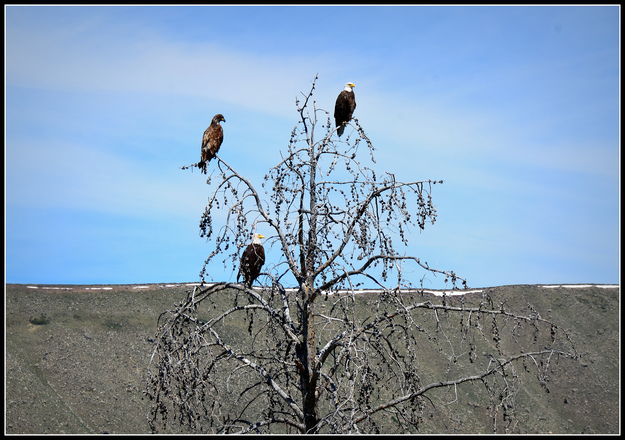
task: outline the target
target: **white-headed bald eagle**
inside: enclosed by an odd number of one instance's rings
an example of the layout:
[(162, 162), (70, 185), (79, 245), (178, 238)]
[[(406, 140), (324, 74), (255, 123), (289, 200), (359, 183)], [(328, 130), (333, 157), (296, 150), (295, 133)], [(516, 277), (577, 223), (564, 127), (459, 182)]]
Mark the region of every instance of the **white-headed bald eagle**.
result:
[(206, 173), (207, 164), (215, 155), (218, 151), (223, 141), (223, 129), (220, 124), (221, 121), (225, 122), (225, 117), (221, 114), (216, 114), (213, 118), (209, 127), (204, 132), (202, 140), (201, 155), (201, 160), (198, 165), (202, 172)]
[(356, 85), (349, 81), (345, 86), (344, 90), (341, 91), (336, 100), (334, 115), (338, 136), (342, 135), (346, 125), (351, 119), (356, 106), (355, 95), (353, 89)]
[(249, 288), (251, 288), (252, 284), (259, 275), (262, 267), (265, 261), (265, 252), (260, 240), (265, 237), (262, 234), (254, 233), (252, 243), (248, 245), (241, 256), (240, 267), (237, 277), (237, 282), (239, 281), (241, 276), (243, 276), (244, 284)]

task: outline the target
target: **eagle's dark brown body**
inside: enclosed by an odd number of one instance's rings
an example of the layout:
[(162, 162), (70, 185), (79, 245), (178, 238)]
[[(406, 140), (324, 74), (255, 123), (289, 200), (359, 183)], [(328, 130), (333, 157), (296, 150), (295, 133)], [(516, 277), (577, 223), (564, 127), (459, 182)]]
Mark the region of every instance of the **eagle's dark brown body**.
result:
[(342, 135), (345, 128), (345, 124), (351, 120), (354, 111), (356, 107), (355, 96), (353, 91), (343, 90), (338, 96), (336, 100), (334, 115), (338, 136)]
[(237, 282), (243, 275), (244, 282), (247, 287), (251, 287), (253, 283), (259, 275), (262, 267), (265, 261), (265, 253), (262, 244), (252, 243), (246, 247), (241, 257), (241, 261), (239, 273), (237, 277)]
[(221, 121), (225, 122), (223, 115), (217, 113), (213, 118), (209, 127), (205, 131), (202, 138), (201, 157), (201, 162), (198, 163), (198, 167), (202, 170), (203, 173), (206, 173), (207, 164), (217, 153), (223, 141), (223, 129), (220, 124)]

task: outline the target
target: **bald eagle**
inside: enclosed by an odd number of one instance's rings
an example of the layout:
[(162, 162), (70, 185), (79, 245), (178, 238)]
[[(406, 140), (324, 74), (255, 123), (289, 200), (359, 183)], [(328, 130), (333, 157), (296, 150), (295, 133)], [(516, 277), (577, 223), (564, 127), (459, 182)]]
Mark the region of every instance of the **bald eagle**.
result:
[(262, 267), (265, 261), (265, 256), (264, 249), (261, 243), (260, 239), (264, 238), (262, 234), (254, 233), (252, 243), (247, 246), (241, 257), (240, 268), (237, 277), (237, 282), (238, 282), (242, 274), (246, 287), (251, 288), (252, 284), (259, 275)]
[(336, 100), (334, 115), (338, 136), (342, 135), (346, 125), (351, 119), (356, 106), (354, 90), (355, 84), (350, 82), (345, 85), (345, 89), (341, 91)]
[(215, 155), (218, 152), (223, 140), (223, 129), (220, 124), (221, 121), (225, 122), (225, 117), (221, 114), (216, 114), (213, 118), (209, 127), (204, 132), (202, 140), (201, 155), (201, 160), (198, 165), (202, 172), (206, 173), (207, 164)]

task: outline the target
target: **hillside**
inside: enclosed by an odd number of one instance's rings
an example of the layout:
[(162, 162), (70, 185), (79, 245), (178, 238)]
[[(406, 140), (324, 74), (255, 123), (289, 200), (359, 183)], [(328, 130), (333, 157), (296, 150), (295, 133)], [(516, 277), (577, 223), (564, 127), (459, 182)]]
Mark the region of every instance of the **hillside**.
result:
[[(5, 286), (6, 318), (5, 380), (6, 384), (6, 433), (149, 433), (146, 418), (148, 403), (143, 397), (144, 375), (149, 361), (158, 314), (184, 298), (188, 285), (35, 286), (10, 284)], [(528, 387), (522, 400), (528, 405), (519, 410), (521, 422), (518, 431), (529, 433), (619, 433), (619, 329), (620, 289), (606, 286), (534, 286), (522, 285), (488, 288), (494, 298), (521, 307), (530, 302), (544, 316), (569, 329), (579, 352), (584, 353), (581, 362), (564, 364), (549, 385), (550, 393)], [(450, 405), (442, 405), (427, 415), (422, 432), (467, 433), (490, 432), (479, 395), (477, 399), (464, 398)], [(470, 394), (470, 390), (462, 390), (461, 397)]]

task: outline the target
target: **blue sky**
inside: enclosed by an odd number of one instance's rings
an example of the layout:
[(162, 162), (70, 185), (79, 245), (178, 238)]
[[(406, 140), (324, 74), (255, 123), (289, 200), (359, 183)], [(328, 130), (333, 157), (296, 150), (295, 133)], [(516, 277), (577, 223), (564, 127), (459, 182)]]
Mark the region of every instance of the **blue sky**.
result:
[[(215, 113), (225, 114), (225, 138), (220, 155), (259, 186), (266, 171), (278, 161), (297, 119), (294, 102), (318, 73), (317, 101), (331, 111), (337, 94), (348, 80), (356, 83), (357, 117), (377, 148), (377, 170), (394, 172), (402, 180), (443, 179), (433, 192), (439, 220), (421, 232), (414, 231), (407, 253), (467, 278), (469, 287), (543, 283), (620, 283), (620, 66), (619, 57), (620, 9), (616, 6), (430, 6), (191, 6), (83, 7), (5, 6), (5, 141), (5, 281), (11, 283), (87, 284), (197, 281), (203, 261), (213, 248), (199, 233), (199, 220), (209, 193), (202, 174), (179, 169), (199, 159), (201, 135)], [(233, 281), (237, 271), (215, 264), (209, 270), (215, 280)], [(424, 285), (434, 288), (444, 287), (441, 277), (425, 276)]]

